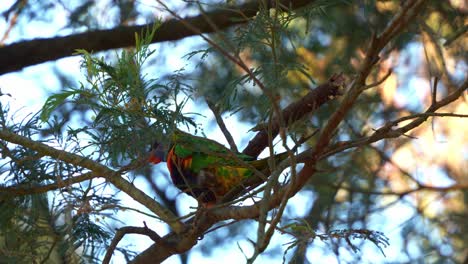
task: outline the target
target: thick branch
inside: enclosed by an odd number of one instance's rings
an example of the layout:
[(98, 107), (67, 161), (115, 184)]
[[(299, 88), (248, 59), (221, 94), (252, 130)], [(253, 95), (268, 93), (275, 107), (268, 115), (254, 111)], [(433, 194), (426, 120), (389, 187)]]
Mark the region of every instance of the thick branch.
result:
[(103, 165), (88, 158), (64, 151), (56, 149), (45, 144), (37, 142), (23, 136), (16, 134), (4, 129), (0, 130), (0, 139), (16, 144), (24, 146), (45, 156), (49, 156), (55, 159), (71, 164), (88, 169), (100, 177), (104, 178), (113, 184), (113, 185), (127, 194), (131, 197), (145, 206), (173, 228), (174, 232), (180, 232), (183, 226), (181, 222), (177, 221), (175, 216), (169, 210), (147, 195), (142, 191), (126, 180), (121, 176), (119, 172), (114, 171)]
[[(286, 124), (291, 124), (301, 119), (314, 111), (332, 99), (341, 94), (340, 87), (344, 86), (345, 79), (341, 73), (333, 76), (325, 83), (320, 85), (309, 92), (309, 93), (299, 100), (291, 104), (282, 111), (283, 120), (285, 120)], [(274, 118), (270, 132), (267, 127), (263, 127), (249, 143), (247, 147), (244, 149), (243, 153), (253, 157), (256, 157), (268, 146), (269, 132), (273, 138), (278, 135), (280, 127), (280, 121)]]
[[(123, 27), (119, 27), (107, 30), (96, 30), (67, 36), (44, 39), (37, 39), (19, 42), (0, 48), (0, 75), (6, 73), (19, 70), (25, 67), (70, 56), (78, 49), (82, 49), (94, 52), (126, 47), (135, 45), (135, 33), (140, 33), (148, 28), (152, 28), (155, 24), (146, 24), (146, 25)], [(239, 24), (245, 23), (251, 18), (256, 15), (259, 10), (259, 1), (248, 1), (247, 3), (237, 7), (226, 7), (193, 17), (189, 17), (181, 21), (174, 19), (169, 20), (159, 25), (155, 33), (152, 43), (177, 40), (199, 34), (187, 28), (186, 24), (193, 26), (203, 33), (209, 33), (220, 30)], [(290, 7), (294, 9), (302, 7), (314, 1), (315, 0), (283, 0), (279, 2), (286, 7)], [(215, 29), (212, 25), (216, 25)]]

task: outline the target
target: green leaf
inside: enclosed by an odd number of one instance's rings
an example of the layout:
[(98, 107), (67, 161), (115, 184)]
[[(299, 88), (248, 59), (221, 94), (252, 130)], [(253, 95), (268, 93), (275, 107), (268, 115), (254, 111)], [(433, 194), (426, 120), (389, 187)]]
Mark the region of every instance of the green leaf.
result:
[(67, 90), (63, 92), (55, 94), (49, 97), (44, 104), (41, 110), (41, 112), (40, 117), (41, 121), (45, 122), (49, 119), (52, 112), (59, 106), (64, 103), (66, 99), (72, 96), (78, 95), (82, 93), (82, 91), (77, 89), (73, 89), (71, 90)]

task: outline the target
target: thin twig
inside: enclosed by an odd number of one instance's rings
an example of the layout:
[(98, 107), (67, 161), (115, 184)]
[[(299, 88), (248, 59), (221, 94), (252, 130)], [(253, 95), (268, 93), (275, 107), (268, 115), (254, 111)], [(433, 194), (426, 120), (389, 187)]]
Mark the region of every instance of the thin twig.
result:
[(425, 190), (437, 192), (457, 191), (462, 190), (468, 190), (468, 184), (455, 184), (445, 187), (431, 186), (420, 183), (418, 183), (418, 187), (411, 189), (403, 191), (396, 192), (390, 191), (380, 191), (365, 189), (356, 188), (348, 186), (342, 185), (336, 185), (332, 184), (328, 185), (330, 187), (360, 193), (372, 195), (377, 195), (394, 196), (403, 197), (412, 193), (413, 193)]
[(229, 144), (232, 152), (237, 153), (238, 153), (238, 150), (234, 140), (231, 134), (227, 128), (221, 115), (218, 108), (210, 100), (206, 99), (207, 104), (210, 109), (214, 115), (217, 123)]
[(155, 232), (147, 227), (145, 221), (144, 223), (144, 227), (136, 227), (128, 226), (117, 229), (117, 231), (108, 248), (105, 256), (102, 263), (106, 264), (110, 263), (111, 258), (118, 244), (123, 237), (127, 234), (138, 234), (145, 235), (151, 238), (152, 240), (156, 242), (161, 240), (161, 237)]
[(437, 102), (437, 97), (436, 99), (437, 93), (438, 82), (439, 78), (437, 76), (434, 78), (434, 82), (432, 90), (432, 97), (431, 99), (432, 103), (430, 104), (435, 105)]
[(392, 69), (389, 69), (388, 71), (382, 79), (377, 81), (378, 82), (375, 82), (371, 84), (367, 85), (363, 87), (363, 90), (366, 90), (377, 86), (381, 84), (387, 80), (388, 78), (392, 73), (393, 72)]
[[(25, 1), (19, 1), (14, 5), (18, 4), (19, 5), (17, 9), (12, 16), (10, 20), (9, 24), (4, 33), (2, 38), (0, 40), (0, 47), (3, 46), (9, 35), (11, 31), (17, 23), (18, 22), (18, 18), (21, 13), (24, 9), (24, 5), (25, 6), (27, 2)], [(7, 14), (9, 13), (8, 11), (12, 11), (14, 10), (9, 10), (6, 12), (3, 14)], [(7, 18), (7, 16), (4, 17)]]
[(50, 191), (55, 190), (73, 185), (73, 184), (82, 182), (99, 176), (93, 172), (88, 172), (81, 175), (77, 176), (70, 177), (66, 179), (63, 179), (59, 182), (46, 185), (38, 186), (31, 187), (30, 184), (19, 185), (4, 187), (0, 187), (0, 197), (4, 196), (7, 197), (15, 197), (36, 194), (44, 193)]
[(445, 43), (443, 44), (445, 48), (449, 46), (456, 40), (461, 36), (463, 36), (468, 30), (468, 25), (465, 25), (459, 29), (446, 39)]
[[(468, 115), (464, 114), (426, 112), (402, 117), (393, 121), (390, 121), (378, 129), (371, 135), (363, 138), (345, 142), (340, 142), (332, 146), (321, 155), (320, 155), (319, 159), (323, 159), (351, 148), (363, 146), (380, 140), (386, 138), (392, 138), (403, 134), (409, 131), (415, 127), (415, 124), (419, 125), (420, 124), (429, 117), (433, 116), (444, 117), (451, 117), (468, 118)], [(440, 101), (436, 103), (435, 108), (430, 111), (435, 111), (459, 98), (462, 92), (467, 89), (467, 85), (465, 81), (465, 85), (461, 86), (457, 91), (448, 96), (450, 100), (446, 100), (447, 97)], [(414, 118), (414, 121), (407, 125), (397, 129), (392, 129), (400, 123)], [(297, 157), (299, 162), (303, 161), (303, 157)], [(301, 153), (301, 156), (304, 155), (306, 160), (307, 156), (305, 153)]]

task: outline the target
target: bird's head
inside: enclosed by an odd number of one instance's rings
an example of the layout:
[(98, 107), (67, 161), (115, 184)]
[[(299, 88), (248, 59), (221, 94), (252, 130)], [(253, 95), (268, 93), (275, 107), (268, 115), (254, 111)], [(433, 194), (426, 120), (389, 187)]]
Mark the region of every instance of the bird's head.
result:
[(168, 150), (168, 146), (167, 145), (160, 142), (155, 142), (152, 147), (150, 151), (150, 154), (148, 160), (150, 163), (157, 164), (161, 162), (165, 162), (166, 160)]

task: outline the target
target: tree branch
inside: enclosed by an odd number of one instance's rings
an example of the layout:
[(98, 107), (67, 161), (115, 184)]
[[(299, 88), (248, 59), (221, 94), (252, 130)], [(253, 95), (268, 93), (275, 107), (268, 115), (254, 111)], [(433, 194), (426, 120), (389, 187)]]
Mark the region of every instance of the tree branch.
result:
[[(313, 89), (306, 95), (302, 98), (286, 107), (282, 112), (283, 118), (287, 124), (291, 124), (303, 118), (337, 96), (342, 94), (340, 88), (344, 86), (345, 80), (343, 74), (335, 74), (325, 83), (320, 85)], [(269, 139), (269, 132), (273, 138), (277, 136), (279, 132), (280, 122), (277, 118), (274, 118), (271, 125), (271, 131), (268, 131), (268, 127), (265, 126), (260, 128), (260, 130), (254, 138), (250, 141), (248, 145), (243, 151), (243, 153), (256, 158), (268, 145)]]
[(160, 240), (161, 238), (157, 233), (150, 229), (146, 226), (146, 222), (144, 227), (138, 227), (128, 226), (117, 229), (117, 232), (108, 248), (105, 256), (102, 263), (106, 264), (110, 263), (111, 258), (117, 246), (117, 245), (123, 237), (127, 234), (138, 234), (145, 235), (149, 237), (154, 241), (156, 242)]
[[(468, 115), (452, 113), (435, 113), (438, 109), (458, 99), (462, 94), (462, 93), (468, 89), (468, 79), (466, 79), (464, 83), (455, 91), (440, 101), (433, 104), (423, 113), (416, 114), (402, 117), (398, 119), (388, 122), (377, 130), (370, 136), (355, 140), (352, 141), (342, 142), (330, 147), (321, 155), (319, 159), (322, 159), (351, 148), (367, 145), (385, 138), (394, 138), (403, 135), (424, 122), (431, 116), (448, 117), (455, 117), (466, 118)], [(396, 129), (392, 129), (401, 122), (414, 119), (411, 123)], [(297, 158), (299, 162), (305, 160), (311, 154), (301, 153)]]
[(231, 134), (227, 128), (217, 106), (212, 102), (208, 99), (206, 99), (206, 102), (208, 106), (212, 112), (215, 117), (218, 126), (221, 130), (229, 144), (232, 152), (237, 153), (238, 151), (237, 147), (233, 138)]
[[(155, 26), (154, 22), (146, 25), (134, 26), (124, 26), (106, 30), (96, 30), (67, 36), (44, 39), (37, 39), (19, 42), (0, 48), (0, 75), (6, 73), (19, 70), (25, 67), (41, 63), (48, 61), (71, 56), (79, 49), (95, 52), (119, 48), (127, 47), (135, 45), (135, 33), (140, 33), (147, 29)], [(175, 19), (171, 19), (158, 25), (152, 43), (177, 40), (198, 34), (185, 25), (189, 24), (203, 33), (209, 33), (236, 25), (246, 23), (251, 18), (256, 15), (259, 10), (261, 1), (250, 1), (240, 6), (229, 6), (206, 13), (191, 17), (186, 18), (182, 21)], [(315, 1), (313, 0), (281, 0), (280, 3), (288, 8), (297, 9)], [(212, 23), (216, 24), (216, 28), (212, 28)]]
[(29, 184), (25, 184), (14, 186), (4, 187), (0, 187), (0, 200), (2, 200), (2, 197), (7, 197), (11, 198), (12, 197), (43, 193), (65, 187), (97, 177), (97, 175), (93, 172), (89, 172), (78, 176), (68, 177), (70, 178), (60, 180), (59, 182), (46, 185), (38, 186), (32, 186)]
[(41, 155), (48, 156), (61, 161), (88, 169), (98, 177), (102, 177), (109, 181), (116, 187), (121, 190), (134, 199), (139, 202), (161, 218), (164, 221), (176, 232), (180, 232), (183, 228), (183, 224), (166, 208), (137, 188), (132, 184), (123, 178), (119, 172), (112, 170), (105, 166), (88, 158), (61, 150), (59, 150), (42, 143), (34, 141), (26, 137), (16, 134), (4, 129), (0, 130), (0, 139), (16, 144), (24, 146), (32, 150), (39, 152)]
[(451, 191), (468, 190), (468, 184), (453, 184), (449, 186), (441, 187), (429, 185), (424, 184), (417, 182), (417, 187), (415, 188), (397, 192), (391, 191), (378, 191), (363, 189), (356, 188), (343, 185), (328, 185), (329, 187), (346, 190), (354, 192), (373, 195), (392, 196), (404, 197), (405, 196), (417, 192), (426, 190), (427, 191), (437, 192), (444, 193)]

